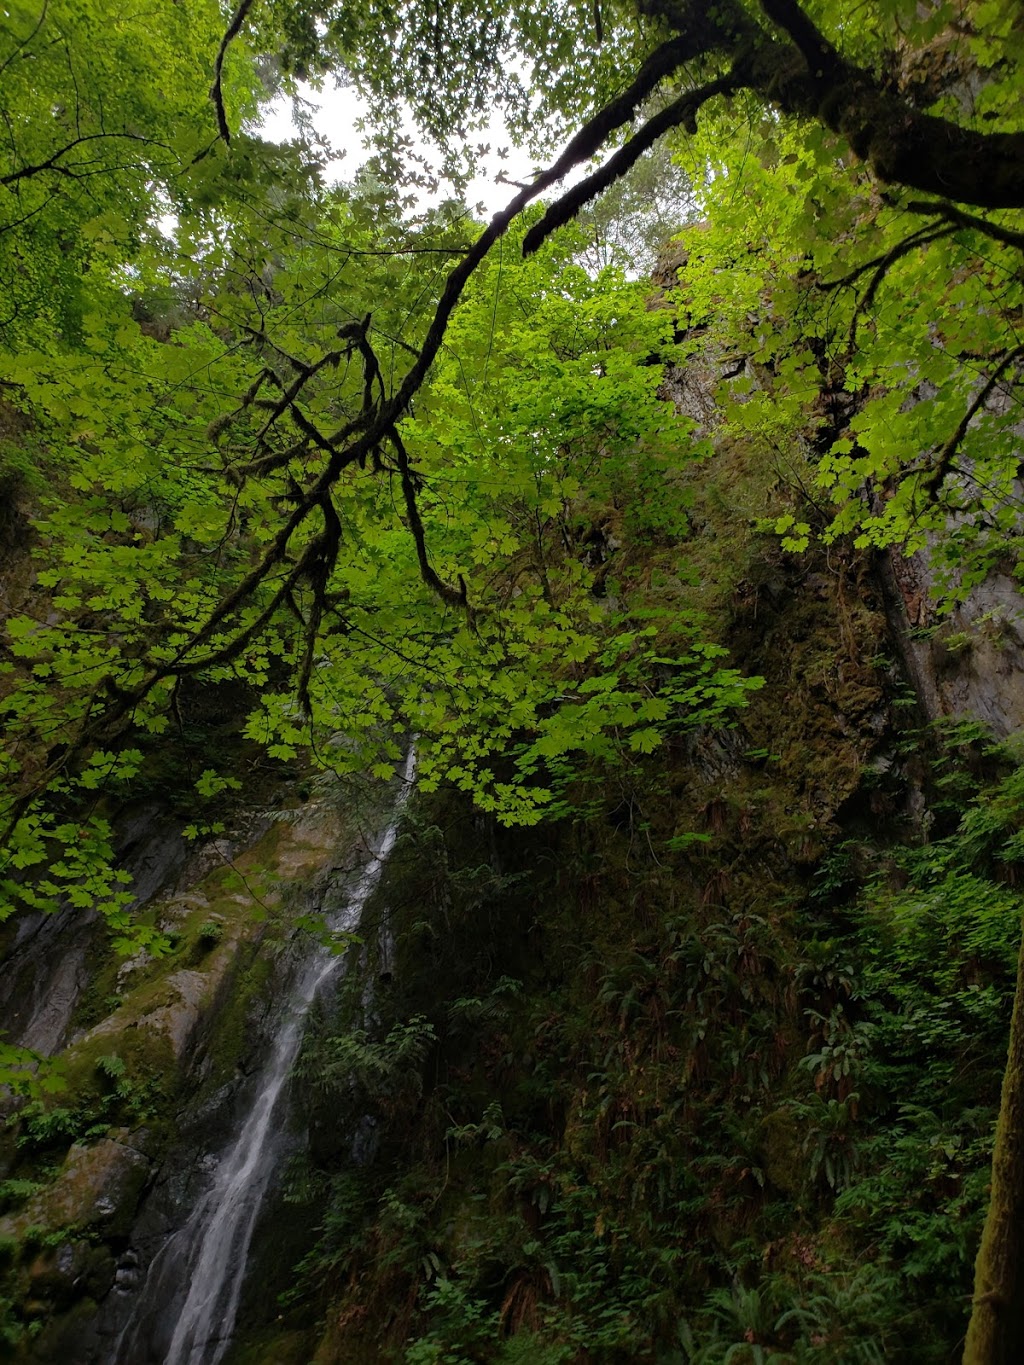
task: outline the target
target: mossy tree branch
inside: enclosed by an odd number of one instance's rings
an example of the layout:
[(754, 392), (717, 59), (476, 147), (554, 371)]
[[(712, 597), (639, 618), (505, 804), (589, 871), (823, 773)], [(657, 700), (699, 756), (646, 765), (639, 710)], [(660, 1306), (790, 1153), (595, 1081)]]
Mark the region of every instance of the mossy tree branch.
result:
[(796, 0), (763, 0), (762, 9), (768, 24), (756, 22), (738, 0), (718, 0), (712, 8), (695, 0), (639, 0), (640, 11), (660, 22), (705, 57), (725, 57), (739, 64), (744, 85), (783, 113), (804, 120), (815, 120), (847, 139), (854, 153), (884, 182), (988, 209), (1024, 207), (1024, 132), (980, 132), (943, 117), (922, 113), (906, 98), (887, 89), (873, 73), (846, 59), (819, 31)]

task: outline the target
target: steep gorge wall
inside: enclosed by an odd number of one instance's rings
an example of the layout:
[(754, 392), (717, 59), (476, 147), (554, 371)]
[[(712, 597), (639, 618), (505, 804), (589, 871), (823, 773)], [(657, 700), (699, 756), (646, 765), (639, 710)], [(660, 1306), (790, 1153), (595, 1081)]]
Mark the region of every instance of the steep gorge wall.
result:
[[(323, 787), (303, 800), (279, 786), (276, 809), (237, 811), (233, 832), (187, 855), (181, 849), (180, 827), (149, 805), (121, 824), (138, 835), (136, 893), (142, 909), (171, 944), (166, 954), (118, 959), (97, 922), (62, 912), (13, 950), (8, 973), (10, 1019), (26, 1021), (8, 1040), (54, 1056), (60, 1087), (23, 1107), (9, 1102), (3, 1188), (10, 1209), (0, 1219), (0, 1237), (6, 1250), (7, 1337), (18, 1358), (88, 1362), (117, 1359), (114, 1344), (131, 1316), (151, 1262), (203, 1190), (213, 1155), (222, 1147), (250, 1103), (247, 1080), (275, 1019), (282, 983), (290, 973), (293, 923), (317, 912), (363, 855), (363, 830), (380, 817), (373, 801)], [(68, 961), (76, 967), (69, 991)]]
[[(394, 858), (379, 905), (397, 939), (373, 1055), (351, 1044), (353, 1019), (314, 1041), (312, 1067), (341, 1050), (350, 1068), (313, 1103), (321, 1131), (370, 1109), (379, 1123), (377, 1153), (362, 1167), (325, 1143), (312, 1163), (330, 1210), (285, 1319), (251, 1338), (245, 1360), (306, 1359), (317, 1313), (326, 1315), (315, 1361), (703, 1361), (807, 1358), (814, 1361), (946, 1359), (963, 1328), (1005, 1048), (1020, 905), (1014, 893), (994, 890), (983, 942), (967, 915), (935, 913), (929, 877), (902, 850), (946, 849), (961, 813), (1000, 768), (978, 739), (946, 753), (927, 717), (963, 717), (980, 687), (1009, 731), (1017, 702), (1014, 671), (966, 684), (963, 693), (913, 691), (901, 607), (879, 563), (842, 549), (794, 557), (751, 528), (778, 495), (754, 455), (735, 445), (694, 476), (688, 541), (626, 544), (608, 527), (615, 578), (643, 578), (657, 603), (707, 611), (736, 663), (767, 680), (733, 727), (695, 732), (622, 769), (580, 775), (576, 817), (534, 832), (501, 832), (450, 800), (424, 800)], [(939, 896), (980, 895), (984, 884), (954, 870)], [(919, 879), (919, 906), (890, 911)], [(409, 1040), (419, 1037), (427, 1055), (418, 1067)]]
[[(290, 1182), (306, 1189), (298, 1205), (275, 1205), (254, 1256), (275, 1292), (249, 1293), (232, 1361), (283, 1362), (718, 1360), (731, 1345), (787, 1345), (809, 1297), (832, 1295), (805, 1336), (821, 1360), (854, 1360), (864, 1342), (883, 1341), (887, 1359), (914, 1361), (915, 1326), (893, 1325), (875, 1300), (903, 1296), (953, 1339), (983, 1202), (987, 1138), (1002, 1059), (988, 1045), (1007, 1015), (1009, 976), (996, 948), (966, 956), (961, 970), (995, 1001), (979, 1027), (980, 1054), (937, 1034), (932, 1049), (973, 1068), (974, 1128), (957, 1129), (948, 1111), (966, 1106), (959, 1091), (937, 1104), (919, 1146), (953, 1151), (919, 1178), (912, 1217), (957, 1220), (942, 1262), (907, 1280), (857, 1281), (856, 1260), (880, 1238), (879, 1210), (911, 1196), (910, 1184), (884, 1189), (883, 1169), (896, 1147), (895, 1093), (920, 1059), (909, 1044), (885, 1082), (876, 1038), (889, 1017), (864, 999), (886, 933), (872, 879), (890, 869), (894, 887), (907, 875), (897, 856), (956, 823), (936, 789), (938, 744), (919, 727), (926, 718), (981, 716), (1000, 738), (1017, 728), (1021, 706), (1015, 626), (989, 630), (1004, 585), (970, 601), (957, 621), (924, 638), (926, 565), (871, 561), (842, 547), (795, 557), (753, 527), (791, 497), (753, 450), (734, 442), (689, 474), (687, 527), (631, 539), (609, 507), (600, 535), (609, 573), (670, 614), (702, 611), (738, 667), (767, 681), (734, 726), (680, 733), (666, 748), (616, 769), (582, 771), (567, 797), (577, 814), (533, 831), (501, 831), (448, 794), (418, 802), (379, 895), (361, 976), (352, 976), (336, 1019), (315, 1026), (302, 1068), (308, 1148)], [(6, 1148), (7, 1177), (42, 1184), (5, 1216), (14, 1350), (25, 1359), (103, 1360), (149, 1260), (197, 1191), (194, 1165), (222, 1139), (244, 1098), (244, 1075), (273, 991), (271, 957), (253, 955), (353, 843), (351, 824), (319, 799), (300, 808), (290, 787), (285, 818), (264, 809), (240, 839), (187, 864), (174, 829), (139, 809), (123, 824), (125, 847), (177, 951), (132, 971), (104, 956), (90, 923), (58, 916), (14, 944), (11, 1009), (33, 1047), (63, 1051), (72, 1084), (71, 1129), (44, 1117), (66, 1106), (59, 1094), (43, 1106), (35, 1145)], [(704, 422), (726, 368), (712, 365), (679, 381), (678, 406)], [(873, 1179), (876, 1212), (838, 1206)], [(960, 758), (975, 778), (987, 762), (978, 743)]]

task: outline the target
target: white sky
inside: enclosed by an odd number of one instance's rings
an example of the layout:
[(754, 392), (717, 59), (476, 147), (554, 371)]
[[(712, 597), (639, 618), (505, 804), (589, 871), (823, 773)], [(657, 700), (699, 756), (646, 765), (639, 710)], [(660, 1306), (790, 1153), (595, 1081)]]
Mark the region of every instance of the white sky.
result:
[[(313, 117), (314, 126), (344, 157), (328, 167), (328, 179), (351, 180), (366, 157), (361, 134), (355, 130), (356, 121), (366, 114), (366, 106), (352, 87), (326, 88), (320, 93), (302, 85), (301, 97), (318, 108)], [(485, 160), (483, 172), (470, 182), (466, 192), (466, 200), (470, 207), (482, 202), (486, 219), (508, 204), (517, 192), (515, 185), (495, 183), (500, 170), (512, 180), (527, 182), (536, 166), (527, 153), (515, 147), (502, 121), (496, 116), (488, 127), (472, 134), (473, 141), (509, 148), (509, 156), (503, 161), (493, 154)], [(281, 96), (265, 111), (261, 131), (268, 140), (282, 142), (294, 137), (291, 99)], [(569, 185), (586, 173), (586, 168), (577, 167), (574, 174), (566, 177), (564, 184)], [(419, 140), (411, 120), (407, 120), (406, 129), (415, 141)], [(421, 195), (419, 204), (427, 208), (431, 200)]]

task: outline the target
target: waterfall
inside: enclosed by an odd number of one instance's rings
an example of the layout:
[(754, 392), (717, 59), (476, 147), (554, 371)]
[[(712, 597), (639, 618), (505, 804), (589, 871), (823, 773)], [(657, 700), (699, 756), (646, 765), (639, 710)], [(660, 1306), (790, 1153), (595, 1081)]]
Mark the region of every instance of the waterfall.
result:
[[(163, 1295), (172, 1300), (182, 1280), (189, 1285), (164, 1360), (166, 1365), (217, 1365), (228, 1348), (234, 1328), (254, 1226), (275, 1166), (286, 1114), (281, 1098), (300, 1048), (309, 1009), (323, 986), (338, 972), (343, 959), (321, 947), (296, 975), (270, 1054), (260, 1074), (253, 1103), (233, 1141), (220, 1157), (212, 1184), (195, 1205), (186, 1223), (168, 1239), (150, 1268), (146, 1298)], [(376, 851), (342, 908), (328, 918), (328, 926), (337, 932), (355, 929), (397, 838), (400, 820), (415, 775), (415, 750), (411, 747), (404, 766), (403, 784), (387, 828)], [(140, 1358), (131, 1322), (119, 1338), (113, 1359), (121, 1365), (133, 1365)]]

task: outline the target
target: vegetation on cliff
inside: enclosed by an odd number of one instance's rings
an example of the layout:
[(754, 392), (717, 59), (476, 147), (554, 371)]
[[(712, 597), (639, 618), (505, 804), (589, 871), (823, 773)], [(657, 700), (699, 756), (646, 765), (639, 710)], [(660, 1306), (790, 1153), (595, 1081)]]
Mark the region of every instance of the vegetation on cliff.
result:
[[(982, 625), (996, 641), (1017, 630), (1024, 133), (1019, 102), (1024, 28), (1013, 0), (844, 7), (784, 0), (485, 7), (242, 1), (228, 17), (203, 0), (109, 16), (102, 5), (15, 1), (0, 27), (0, 487), (4, 500), (0, 918), (76, 905), (105, 915), (119, 949), (161, 955), (175, 946), (132, 908), (111, 825), (118, 804), (164, 782), (199, 695), (228, 694), (244, 713), (244, 741), (274, 762), (390, 776), (406, 734), (417, 733), (425, 793), (457, 791), (508, 826), (590, 815), (618, 841), (539, 833), (576, 879), (572, 895), (543, 918), (567, 965), (549, 976), (530, 963), (456, 981), (444, 1019), (419, 1004), (411, 959), (408, 1007), (386, 1039), (325, 1040), (325, 1078), (396, 1065), (409, 1114), (442, 1102), (420, 1066), (456, 1017), (493, 1016), (534, 1061), (509, 1063), (509, 1111), (491, 1093), (498, 1070), (467, 1054), (467, 1085), (483, 1070), (479, 1113), (461, 1090), (444, 1137), (477, 1195), (481, 1151), (519, 1205), (495, 1205), (485, 1234), (464, 1205), (433, 1201), (462, 1231), (443, 1252), (434, 1223), (393, 1186), (395, 1227), (416, 1225), (425, 1291), (410, 1289), (413, 1245), (380, 1239), (423, 1329), (408, 1360), (630, 1358), (768, 1357), (873, 1359), (952, 1350), (962, 1316), (926, 1316), (972, 1255), (1018, 919), (1015, 757), (973, 750), (973, 784), (947, 812), (939, 780), (909, 771), (871, 557), (888, 548), (926, 555), (936, 603), (902, 595), (910, 624), (971, 648), (942, 618), (996, 576), (1010, 588)], [(1007, 1215), (1021, 1189), (1017, 1043), (1013, 1044), (969, 1353), (972, 1362), (1015, 1359), (1018, 1256)], [(686, 183), (689, 217), (654, 289), (619, 259), (589, 258), (600, 193), (624, 185), (655, 146)], [(260, 107), (303, 79), (351, 78), (369, 98), (373, 157), (349, 183), (329, 187), (316, 135), (278, 146), (259, 138)], [(495, 106), (548, 163), (483, 227), (458, 202), (482, 116)], [(176, 778), (194, 838), (218, 833), (238, 748)], [(424, 1128), (422, 1160), (404, 1151), (408, 1181), (436, 1176), (436, 1134)], [(936, 1198), (896, 1230), (891, 1212), (923, 1183)], [(442, 175), (454, 196), (424, 210), (410, 196)], [(884, 1283), (852, 1267), (866, 1245), (882, 1248)], [(892, 837), (858, 827), (871, 815), (907, 814)], [(8, 1049), (12, 1078), (24, 1085), (36, 1059)], [(955, 1205), (971, 1231), (935, 1244)], [(405, 106), (432, 145), (413, 148), (401, 125)], [(926, 982), (944, 943), (952, 953), (937, 994)], [(533, 1250), (515, 1259), (516, 1217), (531, 1225)], [(636, 1192), (613, 1236), (612, 1203), (622, 1187)], [(313, 1270), (353, 1268), (328, 1248)], [(907, 1312), (897, 1323), (877, 1305), (898, 1295)], [(368, 1175), (351, 1199), (383, 1197)], [(885, 807), (888, 771), (904, 806)]]
[[(963, 728), (936, 746), (910, 726), (851, 802), (839, 768), (817, 794), (827, 858), (804, 860), (804, 832), (777, 830), (772, 806), (800, 806), (798, 767), (781, 771), (794, 750), (808, 747), (801, 711), (783, 734), (760, 699), (743, 720), (746, 750), (704, 765), (683, 745), (656, 768), (645, 765), (589, 825), (547, 827), (541, 834), (490, 833), (452, 803), (426, 802), (395, 856), (380, 906), (399, 942), (378, 1032), (367, 1034), (355, 995), (308, 1040), (304, 1068), (315, 1137), (311, 1160), (292, 1173), (292, 1198), (328, 1207), (278, 1323), (261, 1318), (254, 1340), (308, 1326), (318, 1304), (329, 1303), (317, 1360), (493, 1361), (944, 1361), (959, 1352), (967, 1319), (1012, 991), (1022, 901), (999, 870), (1020, 827), (1013, 762)], [(367, 1112), (377, 1119), (379, 1144), (371, 1161), (353, 1165), (340, 1133)], [(843, 658), (831, 597), (794, 651), (798, 661), (827, 640)], [(913, 842), (914, 791), (924, 779), (935, 818), (929, 843)], [(766, 613), (783, 634), (802, 610), (792, 596)], [(703, 837), (672, 851), (673, 821), (682, 817)], [(787, 660), (774, 656), (767, 690), (787, 680)], [(768, 766), (752, 752), (769, 735), (778, 759)], [(835, 716), (850, 712), (822, 695), (817, 706)]]

